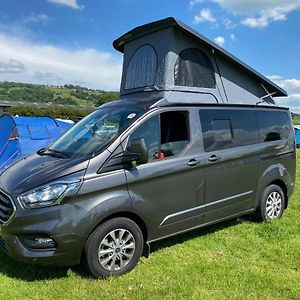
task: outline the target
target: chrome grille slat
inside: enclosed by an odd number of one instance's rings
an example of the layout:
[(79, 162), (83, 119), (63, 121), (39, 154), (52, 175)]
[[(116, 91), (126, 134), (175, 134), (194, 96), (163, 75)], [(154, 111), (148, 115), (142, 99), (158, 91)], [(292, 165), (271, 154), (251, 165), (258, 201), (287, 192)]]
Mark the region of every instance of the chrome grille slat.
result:
[(6, 207), (1, 207), (0, 205), (0, 212), (5, 213), (3, 214), (10, 213), (11, 209)]
[(10, 200), (6, 199), (1, 197), (1, 191), (0, 194), (0, 205), (9, 206), (10, 206), (11, 203)]
[(6, 223), (10, 218), (12, 215), (14, 211), (14, 207), (12, 202), (10, 198), (5, 194), (1, 191), (0, 192), (0, 224)]

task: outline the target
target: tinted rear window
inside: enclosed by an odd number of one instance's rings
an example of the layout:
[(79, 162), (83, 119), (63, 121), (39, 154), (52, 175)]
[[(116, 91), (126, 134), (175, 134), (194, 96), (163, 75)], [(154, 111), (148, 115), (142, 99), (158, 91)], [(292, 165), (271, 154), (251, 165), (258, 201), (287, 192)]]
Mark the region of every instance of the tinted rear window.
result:
[(290, 120), (288, 114), (289, 113), (277, 111), (258, 111), (257, 116), (260, 134), (260, 142), (266, 142), (284, 139), (288, 138), (290, 130)]
[(210, 151), (219, 150), (242, 146), (259, 143), (259, 136), (255, 112), (251, 110), (240, 110), (218, 109), (199, 110), (200, 115), (204, 146), (205, 151)]

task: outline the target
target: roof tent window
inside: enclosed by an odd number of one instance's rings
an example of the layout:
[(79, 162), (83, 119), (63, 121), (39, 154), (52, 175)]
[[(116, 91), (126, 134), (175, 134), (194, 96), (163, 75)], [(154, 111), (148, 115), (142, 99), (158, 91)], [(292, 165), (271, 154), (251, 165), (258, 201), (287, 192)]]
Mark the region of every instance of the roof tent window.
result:
[(153, 47), (149, 45), (143, 45), (134, 53), (130, 60), (127, 72), (125, 85), (125, 89), (131, 89), (143, 87), (150, 86), (154, 85), (155, 81), (156, 72), (157, 66), (157, 56), (155, 51)]
[(215, 88), (216, 84), (214, 72), (212, 64), (208, 56), (204, 53), (198, 49), (194, 48), (189, 48), (182, 51), (179, 56), (176, 62), (175, 66), (174, 75), (174, 79), (175, 85), (180, 86), (196, 87), (205, 88)]

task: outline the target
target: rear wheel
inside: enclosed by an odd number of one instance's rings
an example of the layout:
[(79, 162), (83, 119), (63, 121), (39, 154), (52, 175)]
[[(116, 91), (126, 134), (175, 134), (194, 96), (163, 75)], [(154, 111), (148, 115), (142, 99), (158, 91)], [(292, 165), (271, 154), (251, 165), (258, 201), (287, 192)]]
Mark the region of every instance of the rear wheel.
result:
[(259, 206), (256, 212), (256, 214), (257, 218), (263, 221), (271, 221), (275, 219), (280, 219), (283, 213), (285, 205), (285, 196), (282, 189), (278, 185), (272, 184), (265, 188), (265, 189), (262, 194)]
[(131, 220), (126, 218), (116, 218), (109, 220), (99, 226), (90, 236), (86, 244), (84, 253), (86, 265), (91, 274), (96, 277), (101, 277), (118, 276), (131, 271), (135, 267), (141, 256), (143, 248), (143, 236), (141, 231), (137, 224)]

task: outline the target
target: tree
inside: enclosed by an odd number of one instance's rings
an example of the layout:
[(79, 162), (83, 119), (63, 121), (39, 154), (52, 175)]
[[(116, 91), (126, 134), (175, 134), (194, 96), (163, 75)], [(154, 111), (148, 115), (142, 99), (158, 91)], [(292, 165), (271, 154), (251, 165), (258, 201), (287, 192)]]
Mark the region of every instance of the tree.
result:
[(62, 107), (52, 106), (48, 108), (44, 109), (30, 106), (16, 106), (14, 107), (10, 107), (6, 109), (5, 108), (5, 113), (14, 116), (14, 115), (25, 116), (49, 116), (54, 118), (67, 119), (73, 120), (75, 122), (84, 117), (94, 111), (92, 110), (83, 110), (75, 109), (67, 107)]
[(96, 100), (95, 105), (96, 107), (100, 106), (105, 103), (116, 100), (119, 98), (119, 93), (117, 92), (106, 92), (102, 94), (101, 97)]

